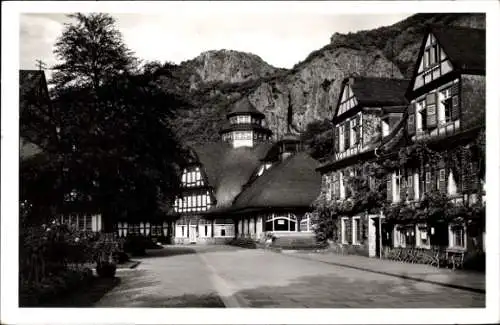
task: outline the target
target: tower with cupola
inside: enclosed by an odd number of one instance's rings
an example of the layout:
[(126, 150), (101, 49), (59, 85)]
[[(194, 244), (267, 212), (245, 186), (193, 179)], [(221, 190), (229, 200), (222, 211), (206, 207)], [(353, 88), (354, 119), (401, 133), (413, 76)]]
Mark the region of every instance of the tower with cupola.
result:
[(267, 126), (265, 122), (265, 115), (256, 109), (254, 105), (245, 97), (234, 104), (231, 110), (227, 115), (227, 122), (220, 132), (223, 141), (230, 144), (233, 148), (244, 147), (252, 147), (260, 143), (268, 142), (271, 140), (272, 132)]

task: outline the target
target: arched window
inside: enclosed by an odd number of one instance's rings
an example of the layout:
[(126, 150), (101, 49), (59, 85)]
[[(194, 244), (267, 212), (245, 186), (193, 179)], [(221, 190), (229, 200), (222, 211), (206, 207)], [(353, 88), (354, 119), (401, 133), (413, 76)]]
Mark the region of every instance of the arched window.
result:
[(295, 215), (291, 213), (282, 214), (281, 215), (275, 214), (267, 215), (266, 220), (265, 231), (271, 231), (276, 232), (285, 231), (289, 232), (290, 231), (297, 231), (297, 219)]

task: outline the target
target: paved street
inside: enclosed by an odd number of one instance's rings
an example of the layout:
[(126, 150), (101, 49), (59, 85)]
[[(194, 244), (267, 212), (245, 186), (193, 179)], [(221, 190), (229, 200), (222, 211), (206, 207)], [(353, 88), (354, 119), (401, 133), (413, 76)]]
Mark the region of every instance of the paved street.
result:
[[(381, 274), (380, 269), (369, 270), (371, 259), (358, 258), (355, 268), (331, 264), (338, 258), (345, 265), (351, 262), (344, 256), (300, 254), (289, 255), (260, 250), (241, 249), (225, 246), (198, 246), (170, 247), (156, 251), (146, 258), (141, 259), (141, 263), (136, 269), (119, 272), (121, 284), (111, 291), (98, 302), (96, 307), (271, 307), (308, 308), (378, 308), (441, 308), (484, 307), (485, 301), (484, 293), (448, 287), (443, 285), (407, 279), (398, 276)], [(431, 280), (448, 276), (452, 278), (455, 274), (447, 270), (442, 270), (440, 275), (436, 273)], [(459, 277), (458, 281), (467, 281), (466, 275)], [(400, 266), (383, 266), (394, 269)], [(444, 283), (453, 281), (445, 279)], [(367, 264), (360, 268), (361, 263)]]

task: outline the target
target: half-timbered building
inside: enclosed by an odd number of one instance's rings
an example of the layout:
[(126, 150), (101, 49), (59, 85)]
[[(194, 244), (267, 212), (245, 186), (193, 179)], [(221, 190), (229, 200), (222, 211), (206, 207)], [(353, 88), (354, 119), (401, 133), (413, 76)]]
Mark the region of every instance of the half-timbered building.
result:
[(302, 152), (298, 136), (289, 133), (274, 144), (271, 140), (272, 132), (267, 128), (264, 114), (258, 111), (252, 103), (245, 97), (234, 104), (227, 116), (227, 122), (220, 131), (221, 141), (217, 143), (207, 143), (191, 146), (192, 160), (184, 169), (182, 177), (182, 193), (175, 201), (175, 211), (181, 215), (175, 223), (174, 239), (176, 243), (223, 243), (230, 239), (243, 237), (255, 240), (264, 239), (266, 235), (271, 233), (278, 237), (301, 233), (313, 238), (311, 222), (307, 213), (311, 211), (311, 203), (318, 194), (320, 183), (319, 174), (315, 171), (316, 161)]
[[(443, 247), (450, 252), (459, 252), (484, 250), (484, 212), (485, 196), (485, 160), (481, 147), (484, 143), (485, 119), (485, 30), (459, 27), (431, 27), (421, 44), (413, 75), (406, 94), (409, 104), (406, 119), (399, 136), (405, 138), (403, 146), (407, 156), (404, 162), (387, 177), (387, 197), (389, 201), (416, 212), (404, 215), (395, 215), (384, 231), (385, 243), (391, 246), (424, 248)], [(429, 214), (432, 203), (441, 194), (448, 198), (451, 205), (430, 219)], [(383, 144), (379, 149), (390, 159), (395, 159), (401, 153), (400, 142), (396, 141), (391, 144)], [(451, 214), (455, 211), (476, 211), (467, 215)]]
[[(323, 192), (325, 201), (333, 201), (338, 205), (349, 204), (352, 200), (354, 195), (349, 184), (348, 179), (355, 176), (360, 171), (353, 166), (376, 159), (375, 150), (383, 139), (390, 137), (393, 132), (400, 123), (408, 104), (404, 95), (408, 85), (408, 80), (401, 79), (366, 77), (355, 76), (344, 79), (333, 119), (333, 124), (335, 139), (333, 155), (324, 160), (322, 164), (318, 169), (322, 175)], [(367, 210), (359, 214), (342, 216), (338, 219), (336, 240), (349, 251), (363, 255), (375, 256), (380, 253), (379, 244), (380, 213), (369, 214)]]

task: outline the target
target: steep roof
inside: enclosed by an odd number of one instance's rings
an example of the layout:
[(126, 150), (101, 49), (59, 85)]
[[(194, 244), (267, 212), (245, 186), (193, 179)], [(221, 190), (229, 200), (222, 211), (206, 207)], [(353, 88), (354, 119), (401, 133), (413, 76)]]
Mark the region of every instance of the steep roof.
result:
[(231, 210), (270, 208), (305, 208), (309, 207), (319, 194), (321, 183), (321, 175), (315, 171), (318, 163), (306, 153), (302, 152), (288, 158), (272, 167), (247, 187), (236, 199)]
[(271, 144), (262, 144), (252, 147), (245, 147), (233, 148), (227, 144), (223, 143), (205, 143), (205, 144), (193, 146), (199, 161), (202, 165), (211, 186), (213, 186), (217, 203), (214, 208), (217, 209), (230, 206), (235, 198), (241, 191), (244, 185), (259, 166), (261, 160), (270, 148)]
[(430, 30), (435, 36), (447, 55), (450, 59), (454, 67), (464, 70), (485, 71), (486, 51), (486, 44), (485, 30), (465, 27), (455, 27), (433, 26)]
[(372, 77), (354, 77), (351, 85), (354, 95), (361, 106), (393, 106), (406, 105), (407, 101), (405, 97), (405, 92), (408, 86), (409, 80), (403, 79), (382, 78)]
[(227, 116), (229, 117), (234, 115), (243, 114), (248, 114), (257, 115), (264, 118), (264, 114), (258, 110), (249, 100), (246, 96), (234, 103), (230, 111)]

